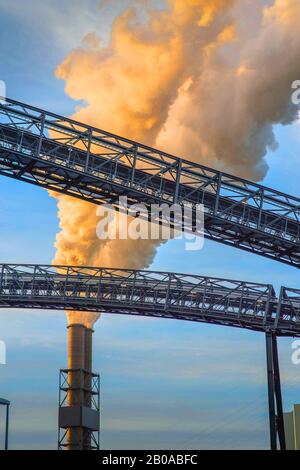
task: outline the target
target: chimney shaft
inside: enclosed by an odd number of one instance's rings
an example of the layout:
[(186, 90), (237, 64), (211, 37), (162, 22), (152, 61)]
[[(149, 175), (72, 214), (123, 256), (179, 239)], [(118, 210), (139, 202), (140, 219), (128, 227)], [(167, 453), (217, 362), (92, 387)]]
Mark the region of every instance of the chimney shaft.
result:
[(91, 329), (86, 327), (85, 330), (85, 368), (88, 372), (92, 372), (92, 337), (94, 330)]
[[(92, 374), (92, 340), (93, 330), (82, 324), (74, 324), (68, 325), (68, 369), (60, 371), (59, 426), (59, 439), (58, 443), (59, 449), (64, 448), (68, 450), (84, 450), (99, 449), (99, 374)], [(61, 437), (61, 429), (66, 430)]]
[(68, 326), (68, 369), (75, 369), (84, 368), (85, 346), (85, 326), (81, 324), (72, 324)]
[(91, 400), (92, 378), (92, 340), (93, 330), (90, 328), (85, 327), (85, 356), (84, 367), (87, 373), (86, 378), (86, 388), (85, 405), (89, 407), (91, 407)]
[[(68, 326), (68, 367), (69, 371), (68, 376), (69, 387), (70, 387), (68, 394), (68, 405), (72, 407), (80, 407), (84, 405), (84, 375), (83, 370), (85, 367), (85, 327), (81, 324), (72, 324)], [(83, 429), (79, 426), (68, 428), (67, 435), (67, 446), (68, 450), (77, 450), (83, 440)]]

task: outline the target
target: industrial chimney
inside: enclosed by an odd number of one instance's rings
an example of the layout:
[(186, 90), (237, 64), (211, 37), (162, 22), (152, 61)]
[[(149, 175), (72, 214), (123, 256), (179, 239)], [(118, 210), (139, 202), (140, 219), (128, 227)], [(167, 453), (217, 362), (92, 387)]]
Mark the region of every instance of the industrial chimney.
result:
[(92, 373), (92, 340), (93, 330), (83, 324), (77, 323), (68, 324), (68, 369), (61, 369), (60, 374), (59, 425), (59, 437), (58, 448), (69, 450), (86, 450), (99, 449), (99, 375)]
[(86, 379), (86, 380), (85, 406), (90, 407), (92, 402), (92, 367), (92, 341), (93, 329), (86, 327), (85, 328), (85, 348), (84, 367), (87, 372)]

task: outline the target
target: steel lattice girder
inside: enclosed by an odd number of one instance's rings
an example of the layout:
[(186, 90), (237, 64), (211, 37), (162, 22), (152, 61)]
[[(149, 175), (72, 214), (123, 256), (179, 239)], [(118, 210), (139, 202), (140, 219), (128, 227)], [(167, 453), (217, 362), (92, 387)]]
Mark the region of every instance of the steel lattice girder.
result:
[(300, 336), (299, 312), (295, 313), (292, 309), (285, 306), (283, 314), (278, 307), (279, 304), (273, 286), (232, 280), (174, 273), (85, 267), (30, 265), (12, 265), (2, 264), (0, 268), (0, 307), (25, 308), (58, 309), (125, 314), (185, 320), (245, 328), (263, 332), (272, 330), (278, 335), (287, 335)]
[(170, 206), (174, 203), (189, 205), (195, 211), (196, 204), (203, 204), (205, 212), (205, 236), (210, 239), (298, 267), (300, 266), (300, 199), (243, 179), (228, 175), (189, 161), (183, 160), (141, 144), (28, 105), (7, 99), (5, 103), (0, 104), (0, 174), (14, 178), (60, 192), (98, 204), (105, 202), (117, 206), (119, 195), (127, 195), (129, 204), (142, 203), (149, 209), (151, 203), (159, 204), (165, 203)]
[(281, 312), (281, 316), (285, 321), (289, 321), (292, 319), (296, 319), (300, 320), (300, 289), (294, 289), (286, 287), (281, 287), (279, 299), (278, 308)]

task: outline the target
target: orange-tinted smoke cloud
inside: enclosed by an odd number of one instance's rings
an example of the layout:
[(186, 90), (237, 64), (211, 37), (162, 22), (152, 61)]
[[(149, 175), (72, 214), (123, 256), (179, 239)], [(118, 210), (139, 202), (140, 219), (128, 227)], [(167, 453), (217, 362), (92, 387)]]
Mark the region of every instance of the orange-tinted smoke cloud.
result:
[[(164, 9), (154, 10), (147, 1), (147, 18), (140, 18), (133, 7), (125, 11), (113, 22), (109, 43), (103, 44), (96, 33), (91, 32), (84, 40), (82, 46), (70, 53), (56, 70), (56, 76), (64, 80), (66, 93), (75, 100), (83, 100), (85, 105), (79, 107), (73, 117), (78, 120), (166, 150), (173, 153), (249, 178), (260, 180), (268, 171), (264, 158), (268, 150), (276, 147), (272, 124), (292, 122), (297, 116), (290, 103), (290, 83), (300, 76), (300, 36), (297, 32), (297, 20), (300, 16), (300, 2), (296, 0), (263, 1), (237, 0), (166, 0)], [(143, 240), (101, 241), (96, 236), (97, 215), (95, 206), (59, 194), (58, 205), (61, 232), (57, 235), (55, 263), (105, 266), (109, 267), (144, 268), (150, 265), (160, 242)]]
[[(300, 2), (296, 0), (285, 0), (249, 2), (245, 1), (236, 1), (232, 11), (235, 28), (235, 37), (232, 42), (224, 47), (210, 45), (207, 49), (207, 55), (195, 74), (191, 78), (188, 90), (180, 94), (169, 110), (169, 115), (157, 140), (157, 145), (192, 159), (227, 172), (255, 180), (262, 180), (267, 173), (268, 167), (265, 158), (267, 151), (277, 149), (277, 144), (273, 128), (275, 124), (290, 124), (298, 118), (297, 108), (291, 104), (291, 84), (300, 74), (300, 36), (297, 26), (300, 10)], [(250, 22), (251, 16), (256, 20)]]

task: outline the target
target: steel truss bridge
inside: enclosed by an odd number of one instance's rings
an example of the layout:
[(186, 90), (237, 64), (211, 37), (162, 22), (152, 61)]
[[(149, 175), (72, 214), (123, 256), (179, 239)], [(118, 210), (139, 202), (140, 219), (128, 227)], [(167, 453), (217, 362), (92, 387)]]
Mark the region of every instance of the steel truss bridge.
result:
[[(108, 203), (124, 212), (118, 197), (126, 196), (129, 204), (144, 204), (151, 214), (150, 204), (166, 204), (171, 210), (174, 204), (190, 207), (193, 214), (191, 232), (201, 235), (203, 228), (196, 224), (197, 206), (201, 203), (204, 209), (204, 234), (206, 238), (300, 268), (300, 199), (249, 181), (223, 173), (190, 161), (184, 160), (145, 145), (14, 100), (6, 99), (0, 103), (0, 174), (96, 204)], [(272, 285), (260, 284), (183, 274), (83, 267), (24, 265), (0, 265), (0, 307), (35, 308), (93, 311), (178, 319), (244, 328), (265, 333), (268, 380), (270, 434), (271, 449), (276, 449), (278, 437), (281, 450), (285, 448), (285, 441), (277, 343), (277, 336), (300, 336), (300, 290), (282, 287), (278, 298)], [(165, 221), (164, 214), (159, 212), (156, 221), (161, 224), (169, 221), (178, 230), (178, 222), (173, 213)]]
[(300, 291), (291, 298), (289, 289), (283, 287), (278, 299), (272, 285), (260, 284), (241, 281), (175, 273), (87, 267), (35, 265), (20, 265), (2, 264), (0, 268), (0, 307), (5, 308), (56, 309), (114, 313), (192, 321), (249, 329), (262, 332), (272, 331), (277, 336), (300, 336)]
[[(119, 208), (119, 196), (127, 196), (129, 205), (143, 203), (150, 210), (150, 204), (184, 205), (190, 207), (195, 215), (190, 230), (202, 232), (196, 225), (196, 205), (204, 204), (204, 228), (206, 238), (232, 246), (295, 266), (300, 268), (300, 199), (249, 181), (223, 173), (193, 162), (177, 158), (164, 152), (29, 105), (7, 99), (0, 106), (0, 174), (27, 182), (97, 204), (109, 203)], [(164, 216), (159, 212), (156, 219), (164, 224)], [(173, 221), (178, 229), (178, 221)]]

